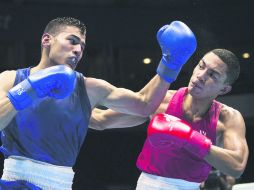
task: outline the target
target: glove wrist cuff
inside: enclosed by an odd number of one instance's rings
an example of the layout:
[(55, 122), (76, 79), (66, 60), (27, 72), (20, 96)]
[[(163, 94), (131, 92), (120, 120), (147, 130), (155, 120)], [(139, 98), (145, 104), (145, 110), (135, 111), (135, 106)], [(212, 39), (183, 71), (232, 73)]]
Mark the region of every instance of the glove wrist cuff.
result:
[(7, 96), (10, 100), (12, 104), (16, 110), (20, 110), (24, 109), (32, 104), (33, 100), (36, 98), (37, 98), (36, 92), (32, 89), (31, 85), (27, 79), (26, 79), (12, 88), (8, 91)]
[(163, 58), (162, 58), (157, 68), (157, 74), (166, 81), (166, 82), (171, 83), (175, 81), (181, 69), (181, 67), (179, 68), (174, 69), (169, 67), (167, 62), (166, 64), (164, 59), (163, 61)]
[(202, 159), (208, 154), (212, 144), (211, 140), (205, 136), (194, 130), (189, 140), (186, 144), (185, 148), (192, 153), (198, 157)]

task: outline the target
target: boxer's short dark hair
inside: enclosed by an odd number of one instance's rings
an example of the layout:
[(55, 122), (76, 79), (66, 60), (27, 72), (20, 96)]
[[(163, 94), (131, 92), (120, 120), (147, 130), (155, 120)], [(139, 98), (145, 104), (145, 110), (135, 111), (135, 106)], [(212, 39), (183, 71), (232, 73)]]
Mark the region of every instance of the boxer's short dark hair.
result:
[(55, 19), (54, 19), (49, 22), (45, 28), (44, 33), (48, 33), (52, 35), (55, 35), (61, 31), (64, 27), (68, 26), (72, 26), (77, 27), (80, 31), (81, 34), (85, 35), (86, 33), (86, 27), (84, 23), (79, 20), (75, 18), (69, 17), (59, 17)]
[(226, 70), (227, 78), (225, 82), (231, 85), (238, 79), (240, 72), (240, 64), (238, 59), (236, 55), (232, 52), (228, 50), (224, 49), (215, 49), (211, 51), (211, 52), (218, 56), (227, 66), (227, 72)]

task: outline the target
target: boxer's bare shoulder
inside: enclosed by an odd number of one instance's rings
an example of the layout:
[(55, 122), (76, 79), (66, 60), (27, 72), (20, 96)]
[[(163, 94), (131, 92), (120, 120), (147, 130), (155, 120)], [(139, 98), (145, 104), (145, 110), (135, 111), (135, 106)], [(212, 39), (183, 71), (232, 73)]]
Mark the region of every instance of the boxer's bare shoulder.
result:
[(240, 112), (237, 110), (231, 107), (224, 104), (222, 104), (222, 107), (216, 130), (217, 132), (217, 142), (220, 147), (222, 142), (223, 136), (225, 136), (225, 131), (232, 131), (230, 130), (237, 131), (245, 131), (245, 124), (242, 116)]
[[(224, 104), (222, 104), (222, 108), (220, 113), (219, 122), (217, 128), (220, 130), (226, 130), (225, 126), (226, 127), (229, 128), (235, 126), (233, 123), (237, 124), (239, 123), (243, 123), (243, 118), (240, 112), (237, 110), (231, 107)], [(228, 125), (229, 124), (231, 125)]]

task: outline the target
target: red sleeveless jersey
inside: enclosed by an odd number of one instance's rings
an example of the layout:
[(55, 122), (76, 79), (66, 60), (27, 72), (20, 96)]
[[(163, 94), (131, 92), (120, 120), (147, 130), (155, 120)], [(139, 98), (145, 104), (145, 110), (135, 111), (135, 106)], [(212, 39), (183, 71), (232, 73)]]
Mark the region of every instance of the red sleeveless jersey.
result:
[[(212, 167), (204, 160), (196, 157), (186, 150), (182, 148), (179, 148), (172, 146), (160, 148), (154, 148), (150, 143), (148, 139), (146, 139), (145, 143), (136, 163), (138, 168), (142, 171), (147, 173), (164, 177), (172, 178), (181, 179), (192, 182), (201, 182), (206, 180), (210, 171)], [(221, 103), (214, 100), (209, 110), (203, 119), (196, 122), (189, 123), (192, 128), (197, 131), (209, 138), (214, 145), (216, 142), (216, 128), (220, 113), (221, 107)], [(184, 120), (183, 105), (183, 100), (188, 90), (185, 86), (185, 88), (180, 88), (173, 96), (171, 100), (165, 113), (175, 116)]]

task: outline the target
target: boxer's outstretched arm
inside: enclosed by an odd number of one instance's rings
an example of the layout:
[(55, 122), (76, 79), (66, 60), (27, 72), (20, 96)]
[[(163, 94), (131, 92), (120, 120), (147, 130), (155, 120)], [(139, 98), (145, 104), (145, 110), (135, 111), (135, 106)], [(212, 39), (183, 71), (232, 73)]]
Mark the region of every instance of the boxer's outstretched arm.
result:
[(6, 71), (0, 74), (0, 130), (2, 130), (6, 127), (16, 114), (17, 112), (14, 108), (9, 99), (6, 95), (8, 91), (13, 85), (15, 78), (16, 72), (14, 71)]
[(89, 98), (92, 108), (99, 106), (97, 105), (102, 105), (112, 109), (118, 112), (147, 117), (154, 112), (162, 101), (170, 85), (170, 84), (157, 75), (140, 91), (136, 93), (130, 90), (123, 88), (118, 88), (114, 86), (103, 80), (91, 78), (86, 78), (85, 81)]
[[(143, 117), (117, 112), (110, 109), (104, 110), (96, 108), (92, 111), (89, 127), (96, 130), (112, 129), (119, 128), (126, 128), (131, 127), (138, 126), (149, 120), (149, 117)], [(176, 91), (168, 90), (164, 99), (160, 104), (158, 108), (154, 114), (156, 113), (160, 113), (165, 112), (166, 108), (167, 110), (169, 100), (170, 100), (175, 92)], [(153, 115), (149, 116), (152, 117), (152, 116)]]
[(226, 174), (236, 177), (240, 177), (244, 170), (246, 166), (249, 152), (248, 147), (245, 136), (246, 131), (244, 121), (242, 115), (238, 111), (230, 108), (226, 111), (222, 111), (223, 117), (220, 122), (223, 128), (225, 129), (221, 138), (220, 143), (224, 146), (221, 148), (217, 146), (212, 146), (208, 154), (205, 158), (206, 161), (214, 167)]

